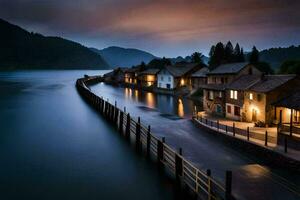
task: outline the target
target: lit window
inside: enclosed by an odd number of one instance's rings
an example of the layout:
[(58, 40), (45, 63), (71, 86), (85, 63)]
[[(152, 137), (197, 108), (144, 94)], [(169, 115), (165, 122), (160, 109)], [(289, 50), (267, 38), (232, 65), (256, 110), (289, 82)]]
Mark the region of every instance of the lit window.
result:
[(219, 92), (219, 98), (222, 98), (222, 92)]
[(230, 98), (233, 99), (237, 99), (238, 93), (237, 95), (237, 91), (233, 90), (230, 90)]
[(252, 100), (253, 100), (253, 93), (250, 93), (249, 95), (249, 99)]

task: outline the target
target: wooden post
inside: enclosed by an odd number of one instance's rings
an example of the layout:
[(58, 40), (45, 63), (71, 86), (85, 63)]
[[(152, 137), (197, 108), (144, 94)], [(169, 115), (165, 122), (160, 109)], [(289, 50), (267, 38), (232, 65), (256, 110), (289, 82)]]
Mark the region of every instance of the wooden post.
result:
[(140, 140), (141, 128), (140, 121), (140, 117), (138, 117), (138, 121), (136, 125), (136, 148), (137, 152), (140, 152)]
[(226, 171), (226, 175), (225, 179), (226, 177), (225, 188), (225, 199), (227, 200), (231, 200), (232, 192), (232, 171)]
[(179, 154), (175, 154), (175, 169), (176, 179), (178, 182), (179, 184), (180, 182), (180, 177), (182, 176), (183, 172), (183, 163), (181, 155), (182, 155), (182, 148), (179, 148)]
[(208, 192), (207, 190), (208, 194), (208, 200), (211, 200), (211, 170), (209, 169), (208, 168), (206, 173), (207, 177), (207, 186)]
[(149, 124), (147, 134), (147, 157), (150, 157), (150, 153), (151, 155), (150, 151), (151, 139), (151, 128)]
[(293, 122), (293, 109), (291, 109), (290, 120), (290, 136), (292, 136), (292, 132)]
[(284, 140), (284, 152), (287, 153), (287, 135), (285, 135)]
[(268, 144), (268, 132), (266, 130), (265, 135), (265, 146), (269, 145)]
[(120, 109), (120, 113), (119, 124), (119, 131), (122, 135), (123, 133), (123, 116), (124, 118), (123, 113)]
[(233, 123), (233, 136), (235, 136), (235, 123)]
[(129, 112), (127, 115), (127, 120), (126, 127), (125, 136), (129, 141), (130, 137), (130, 124), (131, 120)]
[(247, 139), (249, 142), (250, 138), (250, 134), (249, 127), (247, 127)]

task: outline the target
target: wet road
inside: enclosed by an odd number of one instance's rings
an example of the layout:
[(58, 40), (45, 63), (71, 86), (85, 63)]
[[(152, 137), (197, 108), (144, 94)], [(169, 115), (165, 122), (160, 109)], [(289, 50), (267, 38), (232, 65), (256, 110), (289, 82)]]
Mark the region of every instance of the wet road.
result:
[(224, 181), (226, 170), (233, 170), (233, 194), (239, 199), (248, 199), (265, 200), (274, 199), (276, 200), (289, 199), (293, 200), (300, 199), (300, 191), (299, 187), (300, 181), (300, 174), (265, 165), (262, 160), (258, 160), (255, 156), (244, 153), (225, 144), (220, 140), (214, 136), (194, 126), (190, 119), (192, 111), (195, 105), (192, 101), (185, 99), (180, 99), (167, 95), (157, 95), (152, 93), (139, 91), (126, 88), (121, 88), (115, 87), (101, 83), (91, 87), (98, 95), (110, 100), (112, 102), (117, 101), (119, 107), (126, 107), (127, 111), (133, 116), (137, 117), (140, 116), (143, 123), (150, 124), (154, 133), (158, 136), (166, 138), (166, 142), (175, 148), (183, 147), (184, 156), (197, 165), (200, 169), (212, 169), (212, 175), (221, 181)]

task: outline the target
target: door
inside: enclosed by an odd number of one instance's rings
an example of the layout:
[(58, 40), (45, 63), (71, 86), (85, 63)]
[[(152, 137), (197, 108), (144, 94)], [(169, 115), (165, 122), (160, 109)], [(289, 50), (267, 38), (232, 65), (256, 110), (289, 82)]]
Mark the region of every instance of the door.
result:
[(166, 84), (168, 90), (169, 88), (170, 90), (170, 84)]
[(252, 121), (255, 122), (257, 121), (257, 110), (256, 109), (252, 109)]

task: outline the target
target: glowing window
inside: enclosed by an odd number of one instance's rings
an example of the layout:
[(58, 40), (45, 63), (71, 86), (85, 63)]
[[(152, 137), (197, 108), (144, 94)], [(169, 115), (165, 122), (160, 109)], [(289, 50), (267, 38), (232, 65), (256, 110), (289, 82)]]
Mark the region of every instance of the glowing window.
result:
[(237, 91), (233, 90), (230, 90), (230, 98), (233, 99), (237, 99), (238, 93), (237, 95)]
[(253, 93), (250, 93), (249, 95), (249, 99), (252, 100), (253, 100)]

